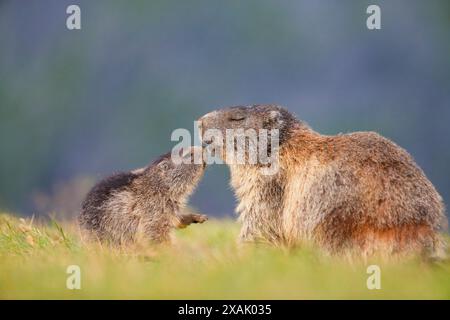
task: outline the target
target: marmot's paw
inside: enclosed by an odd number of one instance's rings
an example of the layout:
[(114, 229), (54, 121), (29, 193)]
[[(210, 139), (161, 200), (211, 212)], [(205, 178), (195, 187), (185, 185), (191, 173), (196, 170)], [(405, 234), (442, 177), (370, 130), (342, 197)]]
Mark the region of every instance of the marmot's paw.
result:
[(193, 214), (192, 217), (192, 223), (202, 223), (208, 220), (208, 217), (206, 215), (200, 214)]

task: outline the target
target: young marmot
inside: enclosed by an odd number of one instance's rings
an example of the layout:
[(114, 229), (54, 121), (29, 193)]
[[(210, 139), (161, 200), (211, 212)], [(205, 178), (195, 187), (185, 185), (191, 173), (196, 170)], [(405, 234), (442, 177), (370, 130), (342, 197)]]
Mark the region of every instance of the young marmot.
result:
[(88, 194), (82, 206), (82, 210), (79, 219), (79, 226), (97, 239), (115, 244), (125, 244), (134, 242), (139, 239), (146, 239), (155, 243), (166, 242), (170, 240), (170, 232), (173, 227), (181, 228), (193, 223), (202, 223), (207, 219), (205, 215), (195, 214), (182, 214), (180, 210), (184, 208), (188, 197), (193, 191), (203, 174), (205, 166), (204, 164), (193, 164), (194, 153), (199, 151), (198, 147), (191, 147), (182, 157), (191, 163), (175, 164), (171, 158), (171, 152), (162, 156), (147, 167), (129, 172), (115, 174), (99, 182)]
[[(228, 163), (231, 173), (231, 184), (239, 201), (237, 208), (242, 224), (240, 235), (241, 241), (261, 241), (291, 246), (310, 240), (320, 245), (331, 253), (356, 253), (367, 257), (374, 254), (391, 256), (400, 253), (420, 253), (432, 256), (444, 253), (444, 242), (437, 232), (446, 226), (445, 208), (441, 197), (422, 171), (406, 151), (389, 140), (373, 132), (359, 132), (334, 136), (325, 136), (316, 132), (282, 107), (271, 105), (257, 105), (248, 107), (237, 106), (214, 111), (199, 119), (199, 125), (203, 136), (208, 129), (218, 129), (225, 138), (227, 129), (279, 129), (279, 170), (273, 175), (261, 174), (261, 165)], [(226, 162), (226, 148), (222, 148), (222, 156)], [(217, 145), (212, 139), (202, 143)], [(226, 141), (219, 141), (223, 146)]]

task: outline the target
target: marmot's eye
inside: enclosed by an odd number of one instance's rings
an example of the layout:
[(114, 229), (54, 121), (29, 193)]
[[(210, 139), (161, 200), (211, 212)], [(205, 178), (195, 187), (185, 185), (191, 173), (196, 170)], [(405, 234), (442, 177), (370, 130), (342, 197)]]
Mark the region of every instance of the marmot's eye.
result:
[(245, 115), (241, 114), (234, 114), (236, 115), (231, 115), (229, 118), (230, 121), (241, 121), (245, 119)]
[(160, 167), (164, 170), (168, 170), (170, 167), (168, 163), (166, 162), (162, 162), (161, 164), (160, 162)]

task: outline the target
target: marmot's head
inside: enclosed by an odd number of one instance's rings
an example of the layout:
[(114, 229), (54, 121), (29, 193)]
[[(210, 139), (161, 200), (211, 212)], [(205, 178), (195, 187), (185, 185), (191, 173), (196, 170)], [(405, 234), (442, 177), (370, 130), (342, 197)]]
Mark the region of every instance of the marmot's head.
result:
[[(278, 140), (279, 146), (288, 139), (292, 128), (300, 124), (296, 118), (284, 108), (276, 105), (254, 105), (252, 106), (237, 106), (220, 109), (209, 113), (198, 119), (203, 145), (210, 145), (220, 143), (224, 146), (226, 145), (227, 130), (233, 129), (233, 132), (238, 132), (240, 128), (246, 131), (250, 129), (255, 131), (259, 135), (263, 128), (270, 135), (270, 130), (278, 129)], [(215, 132), (219, 132), (223, 140), (217, 141)], [(221, 150), (225, 152), (225, 147)], [(224, 157), (224, 152), (221, 156)]]
[[(201, 147), (190, 147), (190, 148), (183, 150), (180, 158), (175, 160), (171, 152), (163, 155), (153, 162), (145, 171), (146, 176), (151, 180), (153, 186), (156, 186), (159, 191), (177, 200), (181, 201), (192, 193), (204, 173), (205, 167), (205, 163), (201, 161)], [(200, 158), (200, 163), (194, 160), (199, 157), (194, 155), (198, 154)]]

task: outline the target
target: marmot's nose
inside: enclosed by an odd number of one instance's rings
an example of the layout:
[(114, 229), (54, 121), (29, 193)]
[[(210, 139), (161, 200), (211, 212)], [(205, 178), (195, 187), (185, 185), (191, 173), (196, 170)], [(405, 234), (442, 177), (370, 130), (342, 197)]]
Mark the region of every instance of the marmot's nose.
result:
[(211, 143), (212, 145), (213, 140), (211, 139), (206, 139), (208, 140), (203, 140), (202, 143), (202, 147), (205, 148), (209, 146)]

